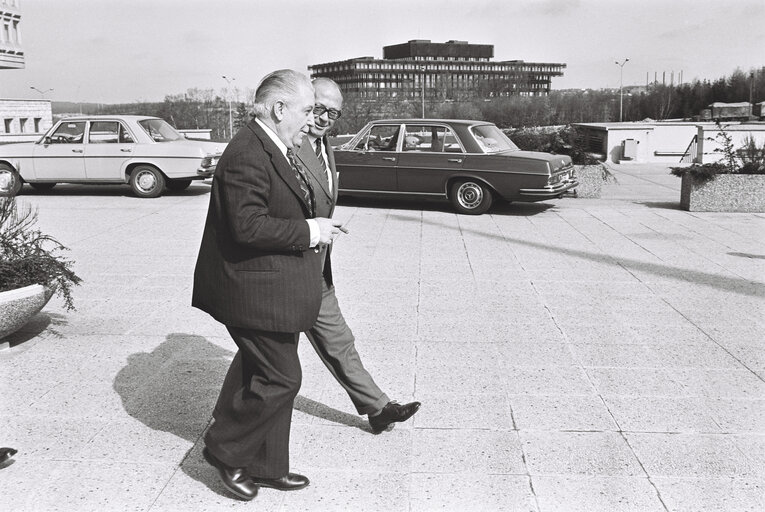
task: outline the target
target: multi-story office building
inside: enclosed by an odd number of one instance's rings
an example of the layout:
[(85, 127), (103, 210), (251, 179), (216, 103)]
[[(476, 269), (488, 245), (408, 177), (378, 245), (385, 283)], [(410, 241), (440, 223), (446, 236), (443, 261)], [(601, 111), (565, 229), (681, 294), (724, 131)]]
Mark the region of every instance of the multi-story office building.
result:
[(20, 26), (21, 16), (19, 10), (19, 0), (0, 0), (0, 69), (13, 69), (24, 68), (24, 53), (21, 46), (21, 37)]
[(383, 47), (383, 59), (363, 57), (309, 66), (311, 77), (327, 77), (337, 81), (344, 93), (364, 98), (389, 97), (422, 98), (423, 91), (427, 99), (465, 99), (473, 97), (492, 97), (518, 95), (529, 96), (543, 96), (549, 94), (552, 77), (562, 76), (566, 63), (532, 63), (519, 60), (493, 61), (494, 46), (486, 44), (470, 44), (465, 41), (452, 40), (445, 43), (434, 43), (429, 40), (411, 40), (405, 43)]

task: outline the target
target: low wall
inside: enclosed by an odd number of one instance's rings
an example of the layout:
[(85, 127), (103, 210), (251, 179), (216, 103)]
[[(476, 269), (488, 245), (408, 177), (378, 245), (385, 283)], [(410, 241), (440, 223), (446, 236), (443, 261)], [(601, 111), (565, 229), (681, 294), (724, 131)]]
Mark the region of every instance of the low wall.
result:
[[(699, 125), (697, 129), (698, 149), (694, 163), (713, 163), (724, 159), (723, 146), (720, 139), (720, 129), (715, 125), (706, 125)], [(765, 146), (765, 123), (748, 123), (744, 124), (740, 124), (720, 125), (731, 138), (734, 147), (737, 151), (743, 147), (747, 138), (752, 137), (756, 142), (759, 148)]]

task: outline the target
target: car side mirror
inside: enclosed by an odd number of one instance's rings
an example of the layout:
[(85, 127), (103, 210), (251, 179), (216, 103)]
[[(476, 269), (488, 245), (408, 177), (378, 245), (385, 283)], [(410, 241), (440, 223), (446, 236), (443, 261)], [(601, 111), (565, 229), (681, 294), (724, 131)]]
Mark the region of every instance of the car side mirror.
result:
[(43, 141), (45, 145), (49, 145), (53, 142), (52, 141), (50, 136), (46, 136), (45, 138), (44, 136), (44, 141)]

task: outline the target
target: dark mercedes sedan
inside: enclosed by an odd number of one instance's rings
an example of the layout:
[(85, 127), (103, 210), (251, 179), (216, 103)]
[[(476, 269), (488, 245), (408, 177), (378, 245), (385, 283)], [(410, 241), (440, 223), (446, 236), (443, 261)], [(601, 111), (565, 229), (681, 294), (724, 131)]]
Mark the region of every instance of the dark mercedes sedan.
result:
[(460, 214), (480, 214), (486, 212), (495, 200), (531, 202), (560, 197), (567, 191), (577, 186), (570, 157), (538, 152), (522, 151), (494, 124), (481, 121), (424, 119), (394, 119), (369, 122), (353, 139), (335, 149), (335, 160), (339, 176), (339, 195), (344, 196), (370, 196), (439, 197), (448, 198)]

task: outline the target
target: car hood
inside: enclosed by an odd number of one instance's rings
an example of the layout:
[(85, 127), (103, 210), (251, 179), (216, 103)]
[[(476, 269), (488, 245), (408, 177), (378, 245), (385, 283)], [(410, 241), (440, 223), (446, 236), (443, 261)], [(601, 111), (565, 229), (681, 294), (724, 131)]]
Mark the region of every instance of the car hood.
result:
[(222, 142), (215, 142), (203, 140), (186, 139), (186, 140), (177, 141), (178, 144), (182, 144), (190, 146), (198, 147), (202, 149), (207, 153), (214, 154), (222, 153), (225, 149), (228, 143)]

